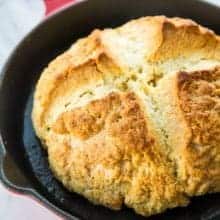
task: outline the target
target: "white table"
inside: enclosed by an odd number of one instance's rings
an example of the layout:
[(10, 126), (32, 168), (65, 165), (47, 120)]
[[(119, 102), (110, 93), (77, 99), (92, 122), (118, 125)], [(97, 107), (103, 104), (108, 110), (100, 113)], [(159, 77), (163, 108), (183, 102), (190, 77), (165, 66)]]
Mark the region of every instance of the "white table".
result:
[[(8, 55), (20, 39), (37, 23), (43, 18), (44, 14), (44, 6), (42, 0), (0, 0), (0, 65), (0, 69)], [(29, 198), (13, 194), (9, 192), (0, 184), (0, 220), (44, 220), (42, 219), (50, 220), (56, 220), (60, 218), (36, 202)], [(209, 0), (209, 1), (220, 5), (220, 0)]]

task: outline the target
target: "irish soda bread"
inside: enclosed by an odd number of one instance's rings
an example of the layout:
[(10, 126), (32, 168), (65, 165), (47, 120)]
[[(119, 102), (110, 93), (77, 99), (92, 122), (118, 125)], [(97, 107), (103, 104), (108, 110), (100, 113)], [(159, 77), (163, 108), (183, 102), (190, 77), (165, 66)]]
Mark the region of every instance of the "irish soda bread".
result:
[(134, 209), (139, 214), (147, 216), (161, 212), (168, 208), (188, 205), (190, 197), (220, 191), (220, 36), (188, 19), (176, 18), (167, 18), (163, 16), (155, 16), (133, 20), (122, 26), (115, 29), (95, 30), (87, 37), (79, 40), (68, 50), (53, 60), (43, 72), (36, 87), (32, 117), (36, 132), (48, 152), (48, 156), (51, 168), (58, 179), (71, 191), (77, 192), (96, 204), (100, 204), (113, 209), (120, 209), (123, 204)]

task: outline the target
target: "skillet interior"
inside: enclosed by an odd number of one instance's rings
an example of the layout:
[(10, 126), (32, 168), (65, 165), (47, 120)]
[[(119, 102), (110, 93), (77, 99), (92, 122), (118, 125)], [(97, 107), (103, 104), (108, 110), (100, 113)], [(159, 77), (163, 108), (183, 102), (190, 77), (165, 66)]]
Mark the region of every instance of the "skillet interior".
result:
[[(35, 136), (32, 126), (30, 115), (31, 114), (33, 89), (41, 71), (50, 60), (70, 46), (77, 38), (87, 35), (93, 28), (113, 27), (122, 24), (130, 19), (148, 15), (153, 15), (164, 14), (168, 16), (175, 16), (188, 17), (214, 30), (220, 34), (219, 18), (220, 12), (220, 8), (215, 7), (198, 1), (186, 0), (182, 1), (170, 0), (110, 0), (106, 1), (100, 0), (90, 0), (71, 7), (56, 14), (45, 21), (31, 32), (16, 49), (5, 66), (0, 87), (0, 129), (2, 141), (2, 148), (0, 152), (1, 178), (5, 184), (15, 190), (32, 194), (39, 200), (41, 200), (51, 208), (68, 218), (72, 215), (77, 216), (83, 219), (96, 220), (140, 220), (145, 218), (137, 215), (131, 210), (125, 208), (121, 211), (117, 212), (98, 206), (94, 206), (85, 199), (80, 196), (73, 193), (69, 193), (53, 176), (48, 167), (47, 156), (45, 151), (41, 148), (39, 140)], [(151, 219), (174, 220), (220, 219), (220, 194), (215, 194), (194, 198), (190, 206), (186, 208), (178, 208), (168, 211), (163, 214), (148, 218)]]

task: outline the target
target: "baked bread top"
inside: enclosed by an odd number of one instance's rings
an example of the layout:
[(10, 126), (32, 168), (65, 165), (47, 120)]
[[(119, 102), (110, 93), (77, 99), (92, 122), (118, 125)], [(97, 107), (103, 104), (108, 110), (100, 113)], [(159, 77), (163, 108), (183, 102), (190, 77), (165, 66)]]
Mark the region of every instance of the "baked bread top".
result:
[(146, 216), (161, 212), (165, 209), (188, 204), (190, 196), (220, 191), (220, 38), (208, 29), (203, 27), (188, 19), (176, 18), (167, 18), (163, 16), (154, 16), (133, 20), (115, 29), (95, 30), (87, 37), (79, 40), (68, 50), (53, 60), (43, 72), (36, 87), (32, 117), (36, 132), (48, 152), (48, 156), (51, 167), (58, 179), (70, 190), (80, 193), (96, 204), (101, 204), (114, 209), (119, 209), (123, 203), (132, 208), (138, 213)]

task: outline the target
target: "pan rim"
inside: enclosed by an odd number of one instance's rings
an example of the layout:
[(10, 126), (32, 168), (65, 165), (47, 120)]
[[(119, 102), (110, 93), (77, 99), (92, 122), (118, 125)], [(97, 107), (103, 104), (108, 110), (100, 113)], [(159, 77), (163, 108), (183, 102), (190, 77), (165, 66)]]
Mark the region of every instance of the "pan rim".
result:
[[(56, 205), (53, 204), (47, 199), (41, 195), (33, 188), (26, 188), (17, 186), (7, 180), (7, 177), (5, 177), (2, 164), (3, 164), (4, 157), (6, 156), (7, 152), (5, 148), (5, 143), (4, 145), (1, 128), (0, 126), (0, 180), (7, 189), (11, 191), (22, 195), (26, 195), (33, 199), (37, 201), (42, 205), (47, 208), (59, 215), (67, 218), (76, 220), (80, 218), (74, 216), (63, 210)], [(7, 70), (11, 64), (11, 61), (15, 59), (14, 58), (17, 53), (30, 36), (36, 33), (40, 27), (56, 17), (59, 16), (69, 10), (72, 10), (72, 8), (76, 8), (77, 6), (85, 3), (89, 1), (87, 0), (82, 0), (71, 3), (73, 4), (68, 4), (57, 10), (46, 17), (31, 29), (17, 44), (4, 63), (2, 68), (0, 72), (0, 95), (2, 90), (5, 77), (6, 77)], [(210, 5), (212, 6), (220, 9), (220, 6), (217, 5), (206, 0), (193, 0), (198, 3), (202, 2), (205, 4)]]

